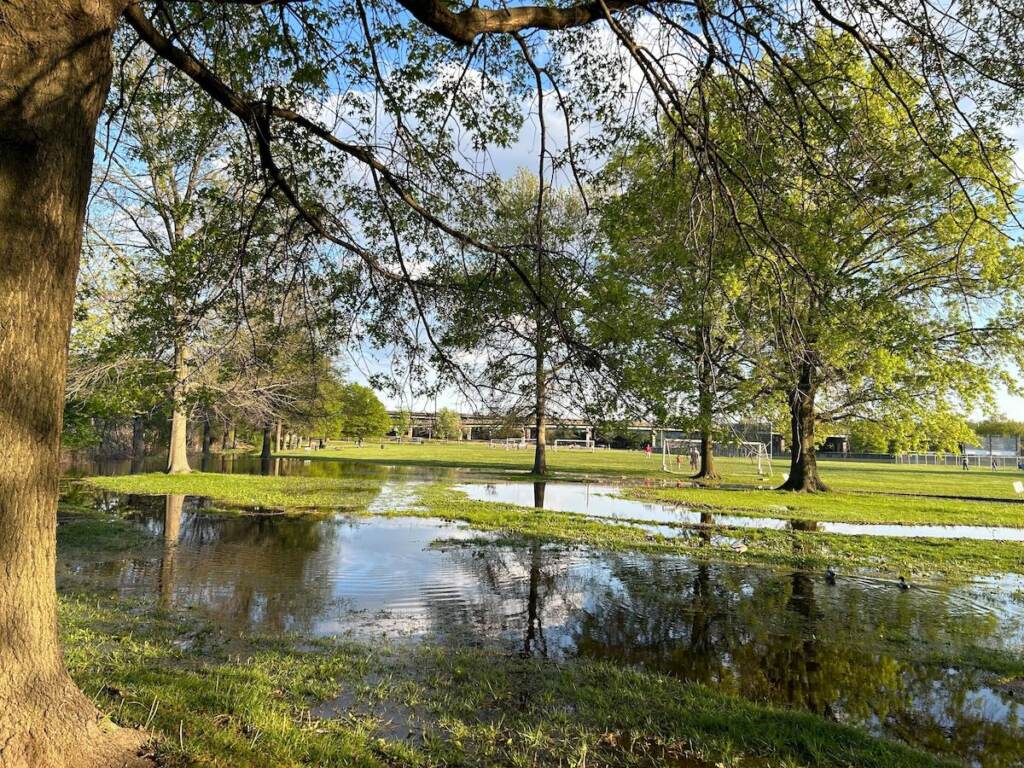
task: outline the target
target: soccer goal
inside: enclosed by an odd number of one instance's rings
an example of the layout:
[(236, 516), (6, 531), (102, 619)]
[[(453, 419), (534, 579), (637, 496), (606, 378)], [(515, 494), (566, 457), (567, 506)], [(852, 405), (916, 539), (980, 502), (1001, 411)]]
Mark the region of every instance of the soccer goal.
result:
[(587, 450), (593, 452), (596, 450), (596, 446), (595, 441), (586, 439), (555, 439), (553, 446), (554, 450), (566, 449), (575, 450)]
[(700, 440), (681, 438), (673, 439), (665, 437), (662, 441), (662, 467), (664, 471), (673, 474), (691, 475), (695, 470), (691, 456), (695, 450), (699, 456), (700, 446)]
[(747, 456), (756, 467), (756, 470), (759, 477), (773, 477), (772, 457), (769, 444), (758, 442), (748, 441), (740, 443), (739, 447), (741, 454)]
[(512, 437), (501, 439), (490, 439), (489, 446), (493, 448), (501, 448), (505, 450), (519, 450), (527, 448), (535, 444), (536, 440), (530, 440), (518, 437)]
[[(662, 442), (662, 465), (664, 471), (671, 474), (691, 475), (700, 469), (701, 440), (691, 438), (664, 438)], [(772, 457), (770, 444), (757, 441), (736, 441), (713, 445), (716, 453), (722, 457), (746, 457), (755, 469), (758, 477), (773, 477)]]

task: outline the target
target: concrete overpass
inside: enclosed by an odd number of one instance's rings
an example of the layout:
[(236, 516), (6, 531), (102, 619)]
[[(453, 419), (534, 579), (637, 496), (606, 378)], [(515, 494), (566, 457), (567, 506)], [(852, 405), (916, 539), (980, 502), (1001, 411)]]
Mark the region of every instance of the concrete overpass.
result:
[[(489, 433), (509, 424), (506, 418), (498, 414), (487, 414), (471, 412), (458, 413), (463, 427), (464, 438), (470, 440), (475, 439), (474, 431), (477, 439), (487, 439), (480, 437), (481, 433)], [(596, 428), (592, 421), (578, 418), (553, 416), (549, 418), (548, 430), (566, 429), (578, 431), (583, 439), (593, 439)], [(417, 430), (430, 436), (435, 428), (437, 414), (432, 411), (409, 411), (412, 421), (410, 433), (415, 434)], [(655, 428), (650, 422), (637, 421), (625, 426), (629, 431), (650, 432)], [(531, 424), (524, 424), (521, 428), (524, 439), (535, 439), (536, 427)], [(397, 419), (402, 411), (392, 410), (387, 412), (392, 419)]]

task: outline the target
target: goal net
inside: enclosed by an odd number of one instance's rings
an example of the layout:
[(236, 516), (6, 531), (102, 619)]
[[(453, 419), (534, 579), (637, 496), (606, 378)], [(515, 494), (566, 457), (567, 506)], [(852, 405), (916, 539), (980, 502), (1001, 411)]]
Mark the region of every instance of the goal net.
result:
[(662, 463), (664, 471), (673, 474), (691, 475), (700, 467), (695, 466), (694, 459), (700, 455), (700, 440), (680, 438), (676, 439), (662, 439)]
[(555, 439), (553, 446), (554, 450), (566, 449), (595, 451), (596, 448), (594, 440), (582, 439)]
[(489, 440), (489, 446), (493, 448), (501, 448), (507, 450), (518, 450), (530, 447), (536, 444), (536, 440), (514, 437), (509, 438), (493, 439)]
[[(662, 442), (662, 463), (664, 471), (671, 474), (691, 475), (700, 470), (701, 440), (689, 438), (664, 438)], [(717, 457), (739, 457), (748, 459), (758, 477), (773, 477), (772, 457), (769, 443), (755, 441), (739, 441), (721, 444), (715, 443), (713, 448)]]
[(769, 445), (761, 442), (756, 442), (748, 441), (739, 443), (739, 449), (742, 455), (748, 457), (753, 465), (755, 465), (757, 473), (759, 477), (769, 477), (773, 476), (772, 458)]

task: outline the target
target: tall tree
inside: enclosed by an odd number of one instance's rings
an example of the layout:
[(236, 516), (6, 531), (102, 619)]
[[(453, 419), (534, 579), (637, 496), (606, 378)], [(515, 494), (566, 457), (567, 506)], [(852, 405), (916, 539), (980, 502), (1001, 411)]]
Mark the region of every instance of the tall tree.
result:
[(757, 392), (749, 371), (750, 345), (755, 343), (752, 312), (747, 287), (756, 277), (759, 262), (749, 254), (735, 228), (717, 180), (680, 150), (677, 138), (670, 130), (666, 138), (652, 137), (610, 162), (602, 174), (611, 193), (600, 211), (609, 247), (601, 263), (587, 312), (597, 343), (614, 349), (626, 383), (660, 424), (694, 431), (699, 435), (701, 463), (696, 478), (717, 479), (713, 447), (715, 439), (732, 438), (726, 423), (740, 415), (748, 415)]
[[(140, 81), (132, 111), (114, 151), (105, 156), (97, 193), (91, 208), (87, 246), (95, 252), (93, 260), (105, 259), (116, 265), (116, 280), (121, 280), (117, 345), (167, 371), (171, 424), (166, 471), (172, 473), (189, 472), (186, 433), (196, 374), (213, 350), (200, 348), (205, 326), (222, 303), (228, 306), (248, 234), (245, 203), (251, 188), (243, 173), (228, 174), (225, 164), (228, 153), (226, 116), (199, 95), (190, 80), (173, 70), (161, 68)], [(134, 55), (124, 65), (139, 69), (145, 65)]]
[(740, 178), (744, 187), (772, 189), (761, 208), (773, 219), (772, 240), (761, 241), (771, 278), (751, 286), (771, 334), (758, 361), (758, 371), (788, 403), (791, 438), (790, 473), (782, 488), (800, 491), (825, 490), (815, 459), (815, 424), (860, 417), (908, 419), (988, 399), (1018, 352), (1021, 310), (1021, 256), (1003, 228), (1011, 214), (1000, 195), (1010, 184), (1009, 148), (994, 127), (986, 143), (993, 149), (980, 153), (972, 140), (953, 132), (947, 121), (923, 108), (923, 85), (915, 80), (886, 78), (874, 70), (851, 38), (836, 35), (790, 63), (803, 82), (819, 84), (814, 90), (769, 76), (769, 87), (791, 93), (793, 107), (783, 114), (800, 128), (799, 139), (776, 136), (775, 114), (748, 121), (737, 136), (749, 172)]
[[(985, 141), (968, 129), (978, 116), (1007, 105), (1007, 92), (1020, 84), (1024, 70), (1017, 8), (998, 1), (924, 7), (914, 0), (823, 3), (698, 4), (632, 0), (564, 5), (450, 5), (439, 0), (399, 0), (335, 7), (322, 0), (269, 3), (218, 0), (140, 5), (123, 0), (8, 0), (0, 24), (0, 314), (0, 434), (7, 448), (0, 458), (0, 605), (0, 742), (8, 765), (105, 765), (124, 755), (126, 735), (99, 728), (94, 708), (71, 683), (61, 661), (55, 621), (54, 561), (59, 442), (68, 338), (97, 123), (113, 75), (113, 38), (122, 16), (143, 45), (188, 76), (245, 127), (272, 190), (296, 209), (321, 237), (363, 264), (375, 280), (417, 287), (400, 234), (450, 245), (474, 241), (447, 214), (446, 201), (458, 198), (472, 169), (458, 163), (460, 141), (479, 147), (512, 140), (524, 92), (536, 99), (552, 93), (543, 78), (561, 78), (564, 117), (569, 126), (607, 120), (615, 130), (592, 143), (598, 150), (628, 133), (630, 116), (648, 112), (616, 108), (636, 81), (651, 86), (645, 101), (662, 109), (685, 98), (677, 80), (632, 35), (646, 21), (663, 29), (666, 61), (689, 59), (683, 71), (724, 71), (746, 84), (746, 67), (760, 49), (781, 73), (788, 71), (787, 49), (822, 26), (850, 29), (880, 70), (920, 73), (932, 98), (958, 107), (970, 100), (979, 110), (949, 109), (946, 118), (964, 128), (964, 141)], [(474, 63), (479, 77), (437, 77), (437, 73), (467, 70)], [(766, 103), (774, 95), (752, 89), (747, 103)], [(701, 144), (700, 123), (686, 127), (690, 140)], [(327, 196), (313, 194), (328, 178), (335, 182)], [(595, 44), (609, 28), (615, 46)], [(380, 305), (382, 318), (397, 310), (393, 303)], [(126, 83), (124, 104), (130, 105), (133, 83)], [(280, 149), (298, 147), (285, 164)]]
[[(438, 345), (450, 355), (475, 362), (460, 365), (455, 372), (484, 394), (492, 409), (533, 421), (536, 439), (533, 473), (546, 474), (546, 437), (552, 412), (578, 406), (580, 393), (586, 389), (583, 379), (587, 350), (578, 340), (578, 334), (562, 326), (579, 321), (588, 280), (595, 260), (595, 236), (579, 195), (570, 190), (552, 190), (531, 174), (521, 170), (509, 181), (493, 185), (468, 212), (477, 229), (489, 242), (502, 242), (515, 255), (506, 261), (478, 251), (461, 253), (457, 262), (438, 271), (435, 281), (454, 288), (438, 314), (443, 328)], [(442, 368), (452, 368), (448, 357), (437, 357), (436, 362)], [(519, 274), (527, 275), (527, 284), (517, 278)]]

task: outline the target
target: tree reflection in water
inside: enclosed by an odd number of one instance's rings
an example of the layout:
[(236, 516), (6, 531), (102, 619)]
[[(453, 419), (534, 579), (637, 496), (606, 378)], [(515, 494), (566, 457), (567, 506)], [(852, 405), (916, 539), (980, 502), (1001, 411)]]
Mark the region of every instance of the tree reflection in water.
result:
[[(1012, 697), (994, 690), (986, 672), (925, 659), (977, 655), (977, 648), (1020, 651), (1019, 606), (1006, 596), (1001, 611), (982, 605), (962, 590), (919, 587), (905, 593), (888, 584), (844, 575), (832, 586), (821, 575), (667, 557), (555, 547), (536, 540), (514, 545), (481, 543), (472, 531), (473, 546), (429, 546), (433, 539), (451, 537), (457, 529), (440, 522), (296, 518), (210, 515), (201, 499), (121, 499), (136, 508), (140, 521), (163, 541), (160, 557), (123, 556), (98, 564), (96, 572), (120, 589), (151, 589), (166, 607), (202, 606), (224, 627), (263, 632), (335, 633), (356, 626), (345, 605), (358, 605), (359, 628), (377, 636), (382, 631), (407, 631), (440, 642), (501, 642), (521, 656), (602, 658), (659, 671), (758, 701), (806, 710), (978, 764), (1000, 766), (1024, 759), (1020, 709)], [(537, 482), (533, 488), (536, 507), (544, 505), (545, 485)], [(72, 563), (80, 580), (89, 568)]]

